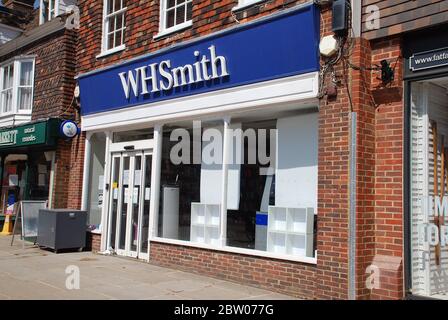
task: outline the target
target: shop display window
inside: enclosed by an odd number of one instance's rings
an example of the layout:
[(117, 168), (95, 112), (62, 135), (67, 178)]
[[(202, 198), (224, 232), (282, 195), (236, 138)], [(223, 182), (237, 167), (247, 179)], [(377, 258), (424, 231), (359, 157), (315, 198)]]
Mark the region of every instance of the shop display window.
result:
[[(223, 127), (222, 123), (202, 123), (200, 128), (193, 128), (192, 122), (187, 126), (165, 126), (164, 130), (162, 151), (160, 205), (158, 221), (158, 237), (189, 241), (200, 243), (216, 244), (219, 240), (219, 225), (215, 224), (220, 221), (221, 186), (222, 172), (221, 174), (222, 143), (217, 143), (216, 148), (209, 153), (216, 159), (201, 158), (201, 150), (206, 144), (201, 143), (201, 137), (204, 131), (208, 129), (217, 134), (219, 140), (219, 131)], [(206, 137), (208, 141), (213, 141), (213, 137)]]
[[(196, 244), (220, 248), (238, 248), (269, 253), (311, 258), (315, 257), (315, 218), (317, 213), (318, 113), (307, 111), (296, 115), (277, 119), (232, 121), (229, 125), (227, 140), (224, 136), (224, 121), (200, 123), (200, 130), (196, 123), (164, 126), (161, 169), (161, 184), (157, 234), (158, 238), (181, 240)], [(225, 194), (227, 215), (222, 218), (223, 206), (223, 195), (222, 188), (224, 184), (228, 186)], [(227, 149), (228, 159), (227, 165), (223, 166), (222, 160)], [(223, 181), (223, 170), (227, 170), (227, 180)], [(189, 148), (181, 147), (181, 141), (187, 142)], [(227, 148), (223, 146), (226, 140), (229, 144)], [(208, 157), (218, 161), (208, 161)]]
[(101, 223), (101, 217), (104, 198), (104, 174), (106, 137), (104, 133), (97, 133), (92, 135), (91, 140), (91, 147), (92, 145), (90, 164), (90, 180), (88, 208), (88, 224), (97, 229)]
[(418, 82), (412, 82), (411, 87), (410, 112), (410, 184), (410, 248), (411, 254), (410, 265), (412, 294), (435, 298), (448, 299), (448, 229), (447, 225), (448, 205), (448, 101), (446, 93), (448, 88), (448, 78), (440, 78)]
[(11, 154), (5, 157), (5, 161), (3, 171), (3, 175), (1, 191), (1, 202), (3, 212), (12, 212), (14, 205), (23, 200), (28, 200), (49, 201), (50, 185), (52, 166), (52, 151), (45, 152), (31, 152), (27, 155), (23, 154)]

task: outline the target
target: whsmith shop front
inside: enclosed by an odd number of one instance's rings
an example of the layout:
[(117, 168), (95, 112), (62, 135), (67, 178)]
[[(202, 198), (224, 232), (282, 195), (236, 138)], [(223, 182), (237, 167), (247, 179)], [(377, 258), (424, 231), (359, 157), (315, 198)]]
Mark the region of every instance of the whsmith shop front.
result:
[(53, 195), (51, 186), (54, 176), (55, 154), (59, 133), (60, 119), (48, 119), (48, 120), (32, 122), (24, 125), (0, 129), (0, 161), (1, 182), (0, 189), (1, 193), (0, 204), (1, 215), (12, 214), (15, 206), (13, 205), (23, 200), (47, 200), (51, 203)]
[(318, 127), (319, 13), (314, 5), (308, 4), (239, 26), (78, 76), (81, 96), (82, 130), (86, 132), (85, 160), (82, 207), (100, 224), (102, 253), (126, 256), (184, 268), (191, 271), (305, 295), (313, 290), (312, 278), (316, 267), (316, 230), (318, 171)]

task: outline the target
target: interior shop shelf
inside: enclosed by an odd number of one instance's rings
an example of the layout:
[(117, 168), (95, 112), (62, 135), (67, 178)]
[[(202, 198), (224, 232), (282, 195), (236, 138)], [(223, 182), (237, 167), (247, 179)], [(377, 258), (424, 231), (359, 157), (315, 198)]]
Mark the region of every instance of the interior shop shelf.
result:
[(191, 242), (202, 243), (212, 245), (219, 245), (220, 237), (220, 205), (213, 204), (193, 203), (191, 205), (191, 227), (190, 240)]
[(311, 257), (313, 254), (313, 246), (314, 212), (314, 208), (291, 208), (270, 206), (268, 212), (268, 224), (267, 247), (267, 251), (275, 253), (279, 253)]

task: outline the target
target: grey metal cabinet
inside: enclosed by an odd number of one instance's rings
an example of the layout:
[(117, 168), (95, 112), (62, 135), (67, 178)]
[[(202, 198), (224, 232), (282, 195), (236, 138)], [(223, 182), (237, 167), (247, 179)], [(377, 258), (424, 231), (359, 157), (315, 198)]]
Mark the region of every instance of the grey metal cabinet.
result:
[(86, 246), (86, 233), (87, 215), (86, 211), (73, 210), (69, 209), (61, 209), (55, 210), (41, 209), (39, 212), (37, 244), (40, 246), (50, 248), (56, 252), (61, 249), (72, 249), (77, 248), (81, 251)]

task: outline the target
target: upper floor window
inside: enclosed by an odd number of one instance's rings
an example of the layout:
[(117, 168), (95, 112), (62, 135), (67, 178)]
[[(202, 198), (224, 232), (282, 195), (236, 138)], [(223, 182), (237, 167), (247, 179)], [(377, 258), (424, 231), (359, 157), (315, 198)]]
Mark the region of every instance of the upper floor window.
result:
[(161, 17), (160, 32), (166, 32), (175, 31), (191, 25), (192, 17), (192, 0), (161, 0)]
[(125, 4), (125, 0), (105, 0), (104, 3), (103, 35), (103, 47), (102, 45), (103, 52), (107, 52), (113, 50), (124, 49), (124, 35), (126, 27), (125, 24), (125, 15), (126, 9)]
[(31, 58), (21, 58), (0, 67), (0, 114), (17, 113), (30, 113), (32, 108), (33, 98), (34, 72), (34, 60)]
[(57, 14), (56, 14), (59, 10), (59, 1), (57, 0), (40, 0), (40, 24), (47, 22), (53, 19)]
[(237, 10), (246, 8), (260, 2), (266, 1), (264, 0), (239, 0), (237, 6), (233, 8), (234, 11)]
[(1, 99), (1, 107), (2, 105), (1, 112), (3, 113), (10, 112), (12, 109), (13, 84), (14, 67), (14, 63), (10, 63), (12, 64), (7, 65), (2, 68), (2, 72), (3, 76), (2, 76)]

